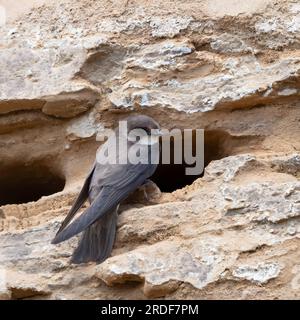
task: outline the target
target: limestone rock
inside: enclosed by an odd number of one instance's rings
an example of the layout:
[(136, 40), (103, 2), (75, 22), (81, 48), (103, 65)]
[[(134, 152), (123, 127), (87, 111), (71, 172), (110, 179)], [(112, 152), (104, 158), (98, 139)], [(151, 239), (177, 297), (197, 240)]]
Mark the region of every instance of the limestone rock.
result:
[[(157, 298), (194, 299), (300, 299), (300, 102), (299, 3), (293, 0), (267, 1), (201, 0), (167, 2), (160, 0), (150, 1), (101, 1), (83, 0), (52, 1), (38, 0), (19, 6), (5, 4), (7, 17), (0, 19), (0, 299), (134, 299)], [(69, 260), (79, 236), (57, 246), (51, 245), (51, 241), (64, 217), (70, 208), (94, 160), (95, 153), (108, 129), (114, 128), (118, 121), (132, 112), (153, 116), (165, 129), (204, 129), (205, 172), (191, 178), (184, 175), (186, 165), (160, 165), (153, 179), (157, 187), (138, 190), (121, 205), (116, 240), (111, 257), (101, 264), (70, 265)]]
[(233, 271), (233, 275), (236, 277), (245, 279), (259, 283), (263, 284), (274, 278), (275, 278), (279, 275), (280, 271), (280, 267), (275, 262), (274, 264), (270, 263), (268, 264), (259, 264), (256, 266), (241, 266), (236, 269)]

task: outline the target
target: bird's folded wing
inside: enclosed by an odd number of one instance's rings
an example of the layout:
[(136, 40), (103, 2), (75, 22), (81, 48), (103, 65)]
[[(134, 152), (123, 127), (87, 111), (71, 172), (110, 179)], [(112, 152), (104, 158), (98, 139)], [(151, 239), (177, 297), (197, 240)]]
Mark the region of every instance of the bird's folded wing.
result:
[(89, 187), (92, 176), (95, 169), (95, 162), (87, 177), (79, 194), (73, 205), (70, 210), (66, 217), (62, 223), (56, 235), (60, 233), (69, 223), (72, 220), (76, 213), (81, 207), (87, 199), (89, 195)]
[(54, 244), (59, 243), (68, 239), (79, 233), (88, 227), (93, 223), (115, 208), (123, 200), (132, 192), (144, 182), (153, 172), (152, 167), (150, 171), (149, 165), (138, 164), (136, 165), (129, 165), (125, 171), (120, 174), (120, 171), (116, 170), (117, 174), (113, 174), (109, 177), (107, 177), (107, 183), (104, 184), (102, 189), (96, 199), (92, 202), (91, 206), (84, 211), (81, 216), (74, 221), (63, 230), (57, 234), (52, 243)]

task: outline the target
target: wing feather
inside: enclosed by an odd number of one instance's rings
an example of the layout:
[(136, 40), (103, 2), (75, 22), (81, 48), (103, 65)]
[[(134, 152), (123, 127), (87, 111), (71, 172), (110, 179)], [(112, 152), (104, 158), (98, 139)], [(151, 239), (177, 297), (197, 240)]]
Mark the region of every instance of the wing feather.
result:
[(89, 208), (86, 209), (83, 214), (74, 221), (63, 230), (57, 234), (52, 243), (56, 244), (66, 240), (81, 232), (106, 214), (112, 210), (132, 192), (143, 183), (146, 179), (152, 175), (157, 165), (147, 165), (143, 164), (131, 165), (126, 164), (121, 173), (120, 170), (116, 170), (117, 174), (112, 174), (106, 177), (106, 181), (98, 195)]
[(77, 212), (81, 207), (87, 199), (89, 195), (89, 187), (92, 176), (95, 169), (95, 162), (87, 177), (79, 194), (73, 205), (70, 210), (66, 217), (62, 223), (57, 233), (58, 234), (66, 227), (73, 218)]

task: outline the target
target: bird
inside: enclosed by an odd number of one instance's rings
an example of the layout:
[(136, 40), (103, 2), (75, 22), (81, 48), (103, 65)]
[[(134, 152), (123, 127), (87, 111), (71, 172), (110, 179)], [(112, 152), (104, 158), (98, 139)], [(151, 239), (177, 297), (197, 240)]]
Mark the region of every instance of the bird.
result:
[[(90, 262), (102, 263), (110, 256), (115, 240), (117, 226), (118, 210), (120, 203), (124, 200), (137, 189), (150, 182), (149, 178), (154, 174), (158, 164), (159, 152), (159, 139), (151, 140), (152, 137), (158, 136), (162, 135), (160, 125), (151, 117), (144, 115), (132, 115), (124, 119), (127, 124), (127, 134), (122, 133), (119, 126), (114, 131), (117, 145), (115, 158), (118, 160), (125, 155), (119, 152), (118, 146), (125, 147), (129, 149), (138, 143), (140, 149), (140, 153), (143, 159), (138, 163), (115, 161), (115, 163), (103, 163), (101, 156), (97, 156), (104, 150), (110, 150), (113, 142), (109, 139), (98, 148), (96, 159), (84, 182), (80, 192), (60, 227), (51, 243), (56, 244), (63, 242), (80, 233), (82, 233), (78, 246), (74, 251), (71, 258), (71, 263), (78, 264)], [(129, 134), (133, 129), (142, 129), (146, 133), (145, 137), (150, 139), (140, 138), (140, 141), (133, 141)], [(78, 211), (88, 198), (90, 205), (78, 218), (73, 219)], [(155, 144), (158, 148), (151, 148)], [(157, 160), (151, 162), (149, 158)]]

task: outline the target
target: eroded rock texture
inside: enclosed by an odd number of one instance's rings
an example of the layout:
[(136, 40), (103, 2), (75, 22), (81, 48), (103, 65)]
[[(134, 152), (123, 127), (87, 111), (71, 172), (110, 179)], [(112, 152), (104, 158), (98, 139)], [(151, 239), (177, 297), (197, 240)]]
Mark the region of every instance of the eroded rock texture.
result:
[[(300, 4), (295, 0), (237, 2), (229, 0), (208, 1), (204, 0), (178, 1), (82, 1), (39, 1), (27, 2), (23, 13), (7, 1), (8, 20), (0, 29), (0, 297), (18, 299), (30, 298), (53, 299), (157, 298), (250, 299), (300, 298), (300, 84)], [(106, 128), (114, 127), (118, 120), (133, 112), (151, 115), (166, 128), (205, 128), (205, 174), (187, 181), (180, 166), (160, 166), (154, 178), (162, 192), (154, 192), (147, 202), (137, 191), (123, 206), (119, 218), (116, 244), (111, 258), (100, 265), (69, 265), (69, 259), (77, 238), (55, 247), (50, 242), (64, 216), (68, 211), (88, 171)]]

